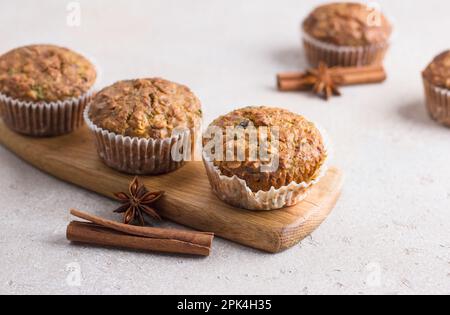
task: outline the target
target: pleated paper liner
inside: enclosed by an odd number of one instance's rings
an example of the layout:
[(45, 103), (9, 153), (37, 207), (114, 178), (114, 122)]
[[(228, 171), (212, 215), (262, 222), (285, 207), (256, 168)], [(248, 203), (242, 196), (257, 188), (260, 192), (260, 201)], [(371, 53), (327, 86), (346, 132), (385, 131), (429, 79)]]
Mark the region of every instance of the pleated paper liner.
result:
[(450, 127), (450, 90), (438, 87), (428, 82), (428, 80), (424, 78), (423, 80), (424, 84), (426, 101), (427, 108), (430, 115), (435, 121), (448, 127)]
[(384, 58), (389, 47), (389, 43), (358, 47), (344, 46), (340, 46), (323, 42), (314, 38), (303, 31), (303, 42), (307, 59), (312, 66), (317, 67), (321, 61), (332, 67), (336, 66), (345, 67), (353, 67), (374, 65), (383, 63)]
[(74, 98), (62, 101), (52, 102), (40, 102), (36, 103), (30, 102), (26, 102), (15, 99), (0, 93), (0, 102), (2, 118), (6, 125), (11, 129), (17, 132), (29, 136), (40, 137), (61, 136), (72, 132), (83, 125), (83, 110), (93, 97), (94, 92), (92, 90), (78, 98)]
[(196, 149), (196, 139), (199, 133), (201, 122), (194, 130), (184, 129), (179, 135), (164, 139), (153, 139), (124, 136), (103, 129), (95, 125), (88, 116), (89, 105), (84, 112), (84, 118), (90, 130), (94, 133), (98, 154), (105, 164), (110, 167), (124, 173), (138, 175), (157, 175), (172, 172), (182, 167), (186, 163), (183, 153), (179, 158), (174, 159), (172, 152), (177, 152), (186, 141), (191, 140), (192, 157)]

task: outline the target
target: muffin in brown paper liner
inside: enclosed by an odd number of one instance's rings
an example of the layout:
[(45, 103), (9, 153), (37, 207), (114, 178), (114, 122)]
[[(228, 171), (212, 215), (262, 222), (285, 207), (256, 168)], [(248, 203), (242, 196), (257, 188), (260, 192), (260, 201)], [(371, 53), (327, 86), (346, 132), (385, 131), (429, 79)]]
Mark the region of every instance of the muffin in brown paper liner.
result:
[[(214, 121), (210, 126), (214, 126), (217, 121), (230, 118), (225, 126), (230, 122), (237, 123), (242, 119), (247, 120), (250, 116), (251, 124), (259, 126), (263, 117), (272, 117), (268, 125), (280, 119), (294, 118), (291, 122), (298, 122), (303, 119), (313, 131), (309, 135), (314, 138), (303, 141), (314, 143), (320, 147), (316, 153), (320, 156), (312, 167), (312, 172), (303, 180), (292, 180), (292, 169), (280, 167), (273, 174), (268, 176), (262, 172), (258, 173), (253, 172), (250, 177), (236, 171), (236, 174), (224, 174), (221, 162), (217, 162), (204, 151), (203, 160), (212, 189), (219, 199), (236, 207), (249, 210), (262, 211), (275, 210), (293, 206), (302, 201), (306, 198), (311, 187), (319, 182), (327, 172), (330, 153), (328, 139), (325, 132), (308, 122), (302, 117), (281, 109), (262, 107), (250, 107), (235, 111)], [(295, 166), (296, 171), (306, 174), (307, 162), (303, 165)], [(302, 151), (310, 163), (314, 155), (308, 155), (306, 151)], [(290, 128), (301, 128), (301, 124), (294, 125)], [(285, 155), (281, 151), (281, 160)], [(255, 113), (262, 116), (251, 116)], [(293, 133), (296, 131), (292, 130), (287, 133)], [(264, 189), (257, 189), (260, 185)]]
[(424, 81), (425, 95), (427, 108), (430, 115), (434, 120), (446, 126), (450, 127), (450, 50), (442, 53), (437, 56), (433, 60), (422, 73), (423, 83)]
[(24, 135), (39, 137), (58, 136), (70, 133), (80, 127), (83, 123), (83, 112), (85, 107), (92, 99), (95, 82), (97, 78), (97, 71), (95, 66), (84, 57), (68, 49), (50, 45), (31, 45), (12, 50), (0, 57), (0, 104), (2, 119), (9, 128)]
[(363, 4), (343, 2), (327, 4), (318, 7), (308, 16), (302, 24), (302, 28), (303, 42), (307, 59), (312, 66), (317, 66), (320, 62), (324, 62), (329, 66), (335, 66), (350, 67), (374, 65), (382, 63), (389, 47), (389, 39), (392, 32), (392, 26), (384, 15), (378, 10)]
[(308, 61), (312, 66), (317, 67), (322, 61), (331, 67), (337, 66), (344, 67), (354, 67), (374, 65), (382, 64), (389, 47), (389, 43), (383, 44), (372, 45), (361, 47), (346, 47), (338, 46), (319, 41), (304, 33), (303, 36), (303, 42), (306, 56)]
[(187, 87), (159, 78), (120, 81), (100, 91), (86, 109), (84, 115), (85, 121), (95, 136), (98, 154), (105, 164), (112, 168), (125, 173), (140, 175), (157, 175), (171, 172), (180, 168), (188, 161), (193, 159), (198, 148), (197, 141), (199, 137), (201, 125), (201, 113), (200, 102), (196, 97)]

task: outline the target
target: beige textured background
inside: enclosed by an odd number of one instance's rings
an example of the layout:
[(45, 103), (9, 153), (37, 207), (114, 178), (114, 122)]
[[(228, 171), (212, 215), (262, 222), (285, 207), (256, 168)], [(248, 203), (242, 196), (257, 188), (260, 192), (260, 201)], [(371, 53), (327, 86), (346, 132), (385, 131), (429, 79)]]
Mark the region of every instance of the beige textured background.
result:
[[(0, 53), (23, 44), (47, 42), (65, 45), (95, 57), (103, 71), (103, 85), (125, 78), (158, 75), (190, 85), (203, 102), (206, 122), (237, 107), (263, 104), (281, 106), (305, 115), (327, 129), (335, 143), (336, 163), (345, 170), (347, 177), (345, 190), (337, 208), (325, 224), (299, 246), (279, 255), (268, 255), (219, 239), (215, 242), (213, 255), (206, 259), (70, 246), (65, 239), (65, 228), (69, 220), (68, 207), (76, 207), (113, 218), (109, 211), (116, 206), (113, 202), (57, 180), (30, 167), (0, 147), (0, 198), (1, 202), (0, 239), (0, 293), (108, 293), (129, 294), (184, 293), (197, 294), (220, 293), (271, 294), (353, 293), (357, 294), (384, 293), (450, 293), (450, 148), (449, 144), (450, 130), (434, 124), (425, 113), (420, 72), (435, 54), (449, 47), (448, 36), (450, 2), (441, 0), (417, 1), (379, 1), (394, 22), (396, 29), (394, 44), (387, 60), (390, 79), (383, 85), (343, 88), (344, 96), (327, 103), (304, 94), (278, 93), (274, 88), (274, 76), (279, 71), (300, 69), (305, 65), (299, 42), (299, 22), (313, 6), (324, 1), (272, 0), (160, 0), (81, 1), (81, 27), (67, 27), (67, 1), (57, 0), (0, 1)], [(80, 267), (82, 276), (80, 286), (69, 286), (67, 266), (74, 263)]]

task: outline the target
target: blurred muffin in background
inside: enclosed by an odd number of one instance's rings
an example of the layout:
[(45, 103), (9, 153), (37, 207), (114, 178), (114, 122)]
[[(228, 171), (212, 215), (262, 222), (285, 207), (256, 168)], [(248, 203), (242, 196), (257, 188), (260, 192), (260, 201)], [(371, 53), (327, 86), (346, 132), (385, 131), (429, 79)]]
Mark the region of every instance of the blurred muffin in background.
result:
[(447, 126), (450, 126), (450, 50), (438, 55), (427, 67), (422, 74), (425, 90), (427, 108), (432, 118), (438, 122)]
[(364, 4), (347, 2), (341, 2), (323, 5), (315, 9), (304, 21), (302, 25), (303, 41), (307, 58), (311, 65), (316, 66), (321, 62), (325, 62), (329, 66), (341, 66), (345, 67), (356, 66), (364, 66), (382, 63), (389, 46), (389, 41), (392, 31), (392, 26), (384, 15), (379, 11)]

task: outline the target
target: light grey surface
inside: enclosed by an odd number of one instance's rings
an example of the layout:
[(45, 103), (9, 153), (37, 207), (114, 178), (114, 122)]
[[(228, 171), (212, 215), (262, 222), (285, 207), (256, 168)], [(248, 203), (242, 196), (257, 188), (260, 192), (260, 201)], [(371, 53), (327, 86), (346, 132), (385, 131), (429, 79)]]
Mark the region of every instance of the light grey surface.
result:
[[(80, 27), (69, 27), (66, 23), (68, 1), (0, 1), (1, 53), (23, 44), (49, 42), (68, 46), (95, 57), (103, 72), (103, 85), (122, 79), (157, 75), (188, 84), (203, 101), (206, 122), (237, 107), (262, 104), (281, 106), (302, 114), (324, 126), (334, 141), (336, 162), (346, 173), (345, 191), (338, 205), (326, 223), (299, 246), (278, 255), (269, 255), (219, 239), (215, 241), (213, 255), (206, 259), (71, 246), (65, 239), (65, 228), (69, 221), (68, 208), (75, 207), (111, 218), (115, 203), (73, 186), (61, 182), (29, 166), (0, 147), (0, 194), (2, 218), (0, 222), (0, 293), (33, 293), (204, 294), (243, 293), (247, 294), (382, 293), (450, 293), (450, 145), (450, 130), (432, 122), (425, 112), (420, 72), (435, 54), (449, 47), (448, 36), (450, 2), (440, 0), (418, 1), (379, 1), (394, 21), (397, 33), (386, 63), (390, 79), (383, 85), (343, 88), (344, 96), (327, 103), (305, 94), (277, 92), (273, 85), (276, 72), (303, 68), (305, 64), (299, 42), (299, 23), (312, 7), (322, 1), (246, 0), (81, 1), (82, 18)], [(72, 263), (81, 268), (81, 286), (72, 286), (67, 268)]]

